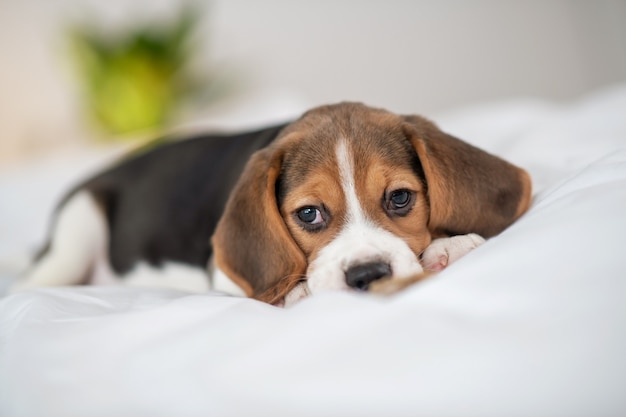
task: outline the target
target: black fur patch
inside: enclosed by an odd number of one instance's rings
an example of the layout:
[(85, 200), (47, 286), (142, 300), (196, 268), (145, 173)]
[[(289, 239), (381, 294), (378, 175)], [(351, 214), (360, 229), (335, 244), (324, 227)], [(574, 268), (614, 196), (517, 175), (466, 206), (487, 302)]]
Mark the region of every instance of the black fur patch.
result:
[(273, 141), (285, 125), (281, 125), (257, 131), (234, 135), (207, 135), (164, 144), (128, 158), (117, 165), (81, 184), (69, 196), (85, 188), (92, 193), (105, 212), (109, 228), (109, 254), (111, 266), (116, 273), (122, 275), (130, 271), (138, 262), (143, 261), (158, 266), (167, 261), (175, 261), (205, 268), (212, 253), (210, 239), (220, 218), (229, 195), (250, 156)]

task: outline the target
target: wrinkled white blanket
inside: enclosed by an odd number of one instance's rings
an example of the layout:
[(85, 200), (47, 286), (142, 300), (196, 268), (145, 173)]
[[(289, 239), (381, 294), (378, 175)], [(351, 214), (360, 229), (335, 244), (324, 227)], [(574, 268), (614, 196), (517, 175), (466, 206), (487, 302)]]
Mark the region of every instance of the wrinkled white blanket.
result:
[(287, 310), (249, 300), (211, 294), (195, 295), (168, 290), (113, 288), (60, 288), (21, 293), (0, 299), (0, 416), (8, 416), (320, 416), (626, 416), (626, 142), (626, 86), (617, 86), (573, 103), (559, 105), (522, 100), (470, 108), (435, 118), (443, 129), (527, 168), (535, 180), (537, 193), (531, 209), (517, 223), (434, 278), (387, 299), (352, 293), (335, 293), (310, 298)]

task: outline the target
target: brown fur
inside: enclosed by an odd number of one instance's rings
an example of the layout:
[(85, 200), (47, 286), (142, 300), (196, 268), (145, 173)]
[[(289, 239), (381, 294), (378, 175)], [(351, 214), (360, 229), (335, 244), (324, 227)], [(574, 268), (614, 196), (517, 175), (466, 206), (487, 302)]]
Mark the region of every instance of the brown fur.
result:
[(431, 204), (429, 227), (436, 236), (443, 235), (475, 233), (487, 238), (499, 233), (526, 211), (529, 205), (531, 193), (530, 178), (526, 172), (501, 159), (496, 157), (439, 130), (432, 122), (417, 116), (407, 116), (405, 129), (422, 162), (429, 190), (429, 197)]
[(393, 279), (392, 277), (388, 277), (372, 282), (368, 288), (368, 292), (379, 295), (387, 296), (395, 294), (403, 290), (412, 285), (422, 281), (434, 275), (432, 272), (426, 272), (414, 275), (407, 278), (399, 279)]
[(281, 289), (280, 293), (287, 292), (296, 285), (306, 268), (306, 260), (298, 247), (293, 240), (278, 210), (275, 194), (275, 183), (280, 171), (281, 153), (270, 147), (256, 153), (250, 161), (231, 195), (224, 214), (213, 237), (214, 255), (215, 263), (219, 267), (251, 296), (273, 304), (281, 300), (275, 298), (271, 289), (279, 284)]
[[(287, 127), (271, 145), (255, 154), (248, 164), (228, 202), (213, 239), (216, 264), (252, 297), (274, 304), (278, 303), (299, 282), (304, 279), (307, 266), (341, 229), (345, 221), (345, 200), (341, 186), (335, 153), (337, 140), (345, 140), (353, 157), (357, 195), (367, 216), (383, 228), (405, 240), (416, 255), (420, 254), (433, 238), (453, 234), (477, 233), (487, 238), (500, 232), (526, 211), (530, 203), (530, 179), (524, 171), (498, 158), (442, 132), (432, 123), (418, 116), (400, 116), (352, 102), (313, 109)], [(326, 229), (311, 233), (301, 228), (295, 219), (295, 212), (304, 205), (323, 205), (329, 210), (330, 219)], [(417, 197), (411, 210), (406, 216), (390, 216), (382, 207), (384, 193), (401, 188), (412, 190)]]

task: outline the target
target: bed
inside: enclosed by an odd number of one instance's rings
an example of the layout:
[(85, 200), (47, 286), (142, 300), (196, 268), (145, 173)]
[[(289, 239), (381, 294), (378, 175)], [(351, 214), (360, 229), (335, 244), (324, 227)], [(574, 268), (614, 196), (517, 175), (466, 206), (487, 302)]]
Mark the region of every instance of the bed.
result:
[[(626, 416), (626, 85), (615, 85), (565, 104), (532, 99), (514, 99), (467, 107), (433, 117), (443, 129), (526, 168), (533, 176), (535, 191), (531, 209), (518, 222), (435, 277), (390, 297), (351, 293), (331, 293), (307, 299), (286, 310), (250, 300), (213, 293), (195, 294), (165, 289), (136, 289), (121, 287), (80, 287), (44, 289), (0, 297), (0, 416), (288, 416)], [(28, 252), (43, 237), (50, 209), (65, 187), (77, 179), (77, 173), (92, 170), (116, 152), (83, 151), (0, 173), (0, 288), (5, 291)]]

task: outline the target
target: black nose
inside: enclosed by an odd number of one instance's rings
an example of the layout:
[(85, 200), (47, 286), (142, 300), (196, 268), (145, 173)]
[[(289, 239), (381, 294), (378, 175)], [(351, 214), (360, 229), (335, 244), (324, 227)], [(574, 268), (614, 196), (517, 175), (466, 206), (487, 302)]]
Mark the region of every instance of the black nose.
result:
[(385, 276), (390, 276), (392, 271), (390, 265), (384, 262), (372, 262), (370, 263), (360, 264), (350, 267), (345, 273), (346, 281), (347, 285), (353, 288), (361, 290), (367, 290), (370, 283)]

